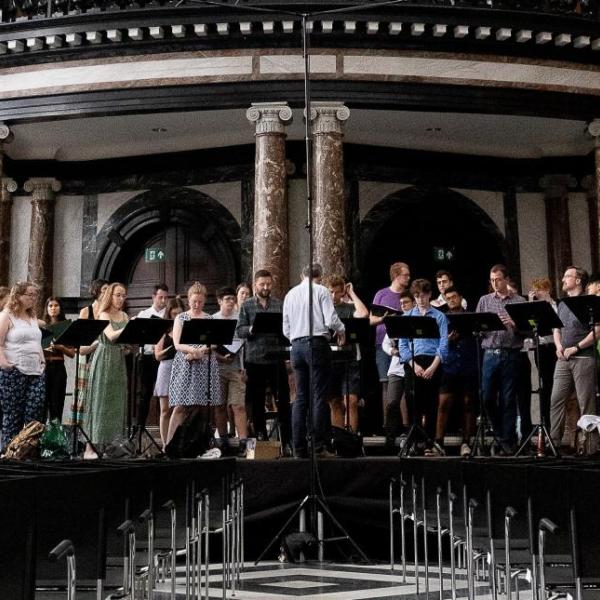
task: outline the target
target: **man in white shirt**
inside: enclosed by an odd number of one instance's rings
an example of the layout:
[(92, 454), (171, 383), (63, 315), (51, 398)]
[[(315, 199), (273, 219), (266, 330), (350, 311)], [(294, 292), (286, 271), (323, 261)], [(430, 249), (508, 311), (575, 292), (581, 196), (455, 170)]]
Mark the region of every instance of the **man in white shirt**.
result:
[[(138, 428), (145, 427), (149, 410), (150, 402), (154, 394), (154, 389), (158, 368), (158, 363), (154, 356), (154, 346), (150, 345), (145, 345), (141, 356), (138, 363), (140, 387), (138, 398), (138, 402), (136, 420)], [(168, 288), (166, 284), (162, 283), (154, 286), (154, 290), (152, 296), (152, 305), (148, 308), (143, 310), (138, 313), (137, 318), (163, 318), (168, 298)]]
[[(321, 284), (322, 270), (320, 265), (303, 268), (301, 283), (290, 290), (284, 299), (283, 308), (283, 334), (292, 342), (291, 360), (295, 376), (297, 392), (292, 411), (292, 433), (295, 456), (301, 458), (307, 457), (309, 448), (307, 437), (307, 419), (309, 404), (312, 395), (312, 442), (315, 452), (323, 456), (329, 455), (326, 447), (329, 436), (329, 411), (328, 400), (329, 374), (331, 366), (330, 330), (335, 332), (338, 345), (345, 344), (345, 328), (337, 314), (329, 290)], [(309, 277), (312, 273), (312, 333), (309, 316)]]

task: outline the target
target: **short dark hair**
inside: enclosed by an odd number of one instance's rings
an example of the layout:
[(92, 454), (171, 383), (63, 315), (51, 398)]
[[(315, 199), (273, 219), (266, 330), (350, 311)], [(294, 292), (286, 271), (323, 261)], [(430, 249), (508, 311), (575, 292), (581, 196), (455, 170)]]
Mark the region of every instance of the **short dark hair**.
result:
[(153, 295), (155, 295), (159, 290), (162, 291), (169, 292), (169, 289), (167, 285), (163, 282), (156, 285), (154, 287)]
[(450, 293), (456, 293), (460, 296), (462, 297), (463, 295), (458, 288), (454, 286), (450, 286), (444, 291), (444, 295), (446, 295)]
[(506, 266), (502, 264), (494, 264), (490, 269), (490, 273), (499, 272), (501, 272), (504, 278), (508, 278), (508, 270)]
[(228, 286), (223, 286), (225, 287), (221, 287), (216, 290), (216, 295), (217, 299), (221, 299), (225, 297), (226, 296), (236, 296), (236, 292), (233, 288)]
[(309, 277), (309, 273), (313, 278), (321, 278), (323, 274), (323, 270), (321, 265), (315, 262), (312, 266), (308, 265), (305, 266), (302, 271), (302, 275), (305, 277)]
[(413, 294), (409, 291), (407, 290), (403, 290), (405, 291), (401, 292), (399, 297), (401, 301), (404, 298), (408, 298), (413, 302), (414, 302), (414, 298)]
[(436, 280), (444, 276), (447, 276), (450, 281), (454, 281), (454, 279), (451, 273), (447, 270), (438, 270), (435, 275)]
[(414, 296), (416, 293), (427, 293), (431, 294), (432, 290), (432, 286), (429, 280), (421, 278), (422, 279), (415, 279), (412, 283), (410, 290)]
[(600, 272), (595, 272), (591, 274), (588, 279), (588, 285), (592, 283), (599, 283), (600, 281)]
[(571, 265), (566, 268), (566, 270), (572, 269), (576, 271), (576, 276), (580, 279), (580, 283), (581, 287), (585, 290), (589, 279), (589, 275), (587, 271), (581, 267)]
[(254, 281), (255, 281), (260, 278), (272, 278), (272, 276), (271, 272), (265, 269), (260, 269), (255, 272), (254, 277)]

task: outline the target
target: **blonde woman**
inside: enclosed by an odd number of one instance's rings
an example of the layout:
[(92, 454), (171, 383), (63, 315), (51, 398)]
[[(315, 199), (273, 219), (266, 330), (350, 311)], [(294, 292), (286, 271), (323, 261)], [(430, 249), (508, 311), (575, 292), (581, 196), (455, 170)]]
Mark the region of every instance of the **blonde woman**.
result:
[[(100, 303), (98, 319), (110, 321), (95, 344), (95, 350), (90, 368), (87, 395), (89, 409), (84, 416), (84, 428), (90, 437), (94, 445), (105, 445), (122, 436), (125, 423), (127, 400), (127, 378), (124, 347), (118, 344), (118, 339), (129, 319), (123, 309), (127, 295), (126, 287), (120, 283), (112, 283), (107, 288)], [(91, 445), (87, 444), (84, 458), (98, 458)]]
[(5, 309), (0, 314), (0, 400), (3, 414), (2, 431), (2, 447), (5, 448), (13, 437), (28, 423), (33, 420), (42, 420), (45, 400), (45, 379), (44, 375), (45, 363), (41, 342), (42, 336), (39, 322), (35, 314), (35, 306), (38, 295), (37, 287), (29, 282), (19, 282), (12, 286)]
[(208, 387), (209, 349), (206, 345), (190, 344), (181, 344), (181, 337), (184, 323), (189, 320), (211, 318), (211, 316), (203, 311), (207, 293), (205, 286), (197, 282), (188, 289), (188, 296), (189, 310), (179, 315), (175, 320), (172, 337), (177, 352), (174, 359), (169, 387), (169, 404), (173, 409), (167, 436), (167, 445), (173, 436), (177, 428), (191, 412), (200, 408), (208, 412), (210, 406), (220, 406), (222, 402), (220, 391), (219, 374), (218, 365), (215, 353), (210, 354), (210, 366), (211, 370), (210, 389)]

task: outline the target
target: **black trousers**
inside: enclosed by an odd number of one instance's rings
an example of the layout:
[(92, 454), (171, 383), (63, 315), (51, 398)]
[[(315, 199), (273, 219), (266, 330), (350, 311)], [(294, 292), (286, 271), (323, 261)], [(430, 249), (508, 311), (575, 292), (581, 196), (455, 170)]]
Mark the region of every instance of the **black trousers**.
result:
[(136, 424), (141, 427), (146, 425), (148, 414), (149, 414), (150, 402), (153, 396), (154, 388), (159, 364), (152, 354), (143, 354), (138, 357), (138, 399), (136, 417)]
[[(437, 407), (442, 369), (442, 365), (439, 365), (431, 379), (425, 379), (421, 377), (416, 377), (412, 368), (409, 363), (405, 363), (405, 374), (408, 412), (411, 425), (416, 422), (420, 427), (423, 416), (425, 419), (425, 430), (429, 439), (433, 441), (435, 439), (437, 412)], [(417, 355), (414, 360), (416, 364), (425, 369), (431, 365), (435, 357), (427, 355)], [(414, 399), (411, 397), (414, 389)]]
[(45, 402), (46, 408), (43, 416), (48, 415), (50, 420), (57, 419), (62, 420), (63, 409), (66, 391), (67, 381), (67, 375), (64, 361), (60, 360), (49, 360), (46, 365), (45, 374), (46, 383), (45, 392)]
[(263, 439), (267, 439), (265, 409), (265, 398), (267, 386), (269, 386), (276, 396), (276, 401), (282, 446), (291, 441), (290, 397), (287, 371), (284, 362), (268, 364), (246, 363), (247, 382), (246, 387), (246, 398), (251, 407), (253, 428), (255, 436), (262, 435)]

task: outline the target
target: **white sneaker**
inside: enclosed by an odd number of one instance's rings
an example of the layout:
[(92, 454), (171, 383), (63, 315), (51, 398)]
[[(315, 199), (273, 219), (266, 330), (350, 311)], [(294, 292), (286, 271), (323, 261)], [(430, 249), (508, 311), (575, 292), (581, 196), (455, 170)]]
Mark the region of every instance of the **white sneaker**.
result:
[(460, 456), (462, 457), (466, 457), (470, 456), (472, 451), (468, 444), (463, 442), (461, 445), (460, 452)]
[(220, 458), (222, 455), (220, 448), (214, 447), (205, 452), (204, 454), (198, 457), (198, 458), (207, 459), (213, 459)]

